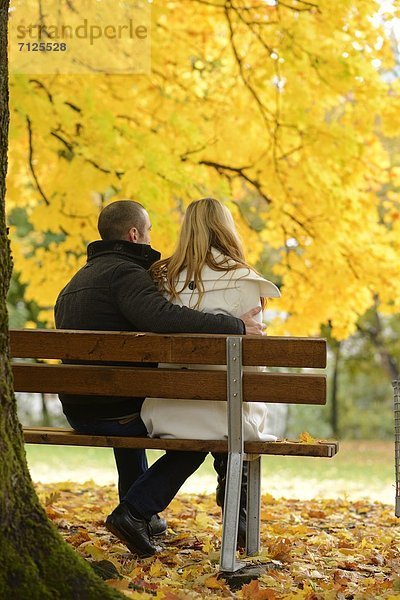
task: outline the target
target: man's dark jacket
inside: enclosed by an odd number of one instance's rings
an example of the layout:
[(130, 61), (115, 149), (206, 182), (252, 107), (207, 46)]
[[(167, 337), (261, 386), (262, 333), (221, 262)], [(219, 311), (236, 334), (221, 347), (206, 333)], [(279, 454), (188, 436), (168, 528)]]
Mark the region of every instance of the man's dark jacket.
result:
[[(63, 329), (124, 331), (135, 331), (163, 333), (210, 333), (245, 334), (244, 323), (239, 319), (224, 315), (213, 315), (174, 305), (165, 299), (158, 290), (147, 270), (161, 255), (147, 245), (118, 241), (96, 241), (89, 244), (87, 251), (87, 264), (79, 270), (59, 295), (55, 307), (56, 328)], [(60, 395), (65, 414), (74, 417), (116, 418), (132, 414), (140, 410), (144, 398)]]

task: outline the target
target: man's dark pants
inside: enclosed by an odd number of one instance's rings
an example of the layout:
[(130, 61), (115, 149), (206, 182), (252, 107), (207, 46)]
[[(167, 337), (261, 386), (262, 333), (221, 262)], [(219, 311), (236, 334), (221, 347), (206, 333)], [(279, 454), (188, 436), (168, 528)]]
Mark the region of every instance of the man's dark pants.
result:
[[(148, 469), (145, 449), (114, 448), (114, 452), (119, 478), (118, 488), (120, 500), (126, 500), (136, 513), (149, 520), (153, 515), (163, 511), (169, 504), (188, 477), (195, 472), (205, 459), (207, 453), (201, 452), (168, 451)], [(147, 435), (147, 431), (139, 416), (125, 423), (124, 420), (115, 420), (87, 418), (66, 417), (72, 428), (83, 434), (136, 437)]]

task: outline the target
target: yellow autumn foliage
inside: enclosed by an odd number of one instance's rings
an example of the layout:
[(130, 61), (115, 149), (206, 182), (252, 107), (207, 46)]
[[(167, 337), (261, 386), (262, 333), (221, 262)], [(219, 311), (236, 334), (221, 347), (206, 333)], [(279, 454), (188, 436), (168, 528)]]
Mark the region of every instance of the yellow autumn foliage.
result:
[[(307, 335), (318, 333), (321, 324), (331, 323), (335, 337), (343, 339), (354, 331), (357, 319), (379, 298), (381, 312), (392, 313), (400, 310), (400, 202), (400, 168), (390, 162), (386, 140), (396, 136), (400, 122), (399, 81), (388, 75), (394, 68), (393, 37), (388, 24), (398, 10), (398, 2), (381, 6), (373, 0), (332, 2), (328, 0), (271, 2), (249, 1), (153, 0), (152, 5), (152, 62), (150, 75), (11, 75), (11, 130), (8, 211), (23, 207), (33, 231), (21, 238), (11, 230), (15, 267), (27, 287), (26, 298), (35, 300), (43, 309), (41, 316), (51, 322), (51, 310), (58, 292), (84, 260), (85, 244), (97, 237), (96, 223), (99, 210), (110, 201), (130, 197), (146, 205), (153, 223), (153, 245), (167, 255), (173, 248), (182, 213), (190, 201), (209, 194), (222, 200), (234, 213), (251, 264), (270, 251), (272, 275), (282, 286), (282, 299), (271, 306), (281, 312), (268, 331), (277, 334)], [(72, 10), (66, 3), (62, 11)]]

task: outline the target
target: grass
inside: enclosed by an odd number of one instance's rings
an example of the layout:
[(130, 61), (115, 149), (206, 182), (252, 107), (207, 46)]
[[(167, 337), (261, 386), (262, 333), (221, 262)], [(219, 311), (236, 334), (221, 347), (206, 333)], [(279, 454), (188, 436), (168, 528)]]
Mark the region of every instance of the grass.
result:
[[(353, 500), (368, 498), (391, 504), (394, 500), (394, 442), (384, 441), (342, 441), (338, 455), (334, 459), (290, 457), (263, 457), (262, 462), (263, 477), (262, 482), (263, 494), (268, 492), (277, 497), (289, 497), (302, 499), (347, 497)], [(26, 445), (27, 457), (33, 480), (44, 482), (57, 482), (70, 480), (82, 482), (93, 479), (97, 484), (107, 484), (116, 480), (112, 449), (35, 445)], [(182, 490), (191, 493), (212, 493), (215, 489), (216, 478), (212, 463), (212, 457), (209, 455), (199, 470), (187, 481)], [(149, 461), (153, 462), (162, 453), (157, 451), (148, 451)]]

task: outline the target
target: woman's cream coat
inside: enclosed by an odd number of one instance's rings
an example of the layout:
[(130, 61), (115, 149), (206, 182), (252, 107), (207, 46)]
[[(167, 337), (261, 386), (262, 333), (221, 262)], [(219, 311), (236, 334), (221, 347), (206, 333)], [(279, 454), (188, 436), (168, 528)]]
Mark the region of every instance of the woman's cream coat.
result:
[[(147, 398), (142, 407), (141, 416), (151, 437), (198, 439), (223, 439), (227, 437), (227, 402)], [(224, 313), (239, 317), (251, 309), (260, 305), (260, 297), (280, 297), (280, 292), (274, 284), (246, 268), (228, 271), (215, 271), (206, 266), (203, 270), (201, 276), (205, 291), (198, 309), (202, 311), (217, 314)], [(268, 431), (267, 412), (267, 405), (262, 403), (245, 403), (243, 413), (244, 437), (246, 441), (273, 441), (278, 439)], [(193, 308), (198, 300), (197, 290), (192, 290), (188, 287), (179, 294), (179, 299), (172, 302)], [(176, 367), (211, 369), (225, 368), (216, 366), (179, 365)], [(182, 271), (177, 288), (181, 289), (185, 281), (186, 271)], [(217, 262), (223, 258), (221, 254), (213, 250)], [(261, 313), (256, 318), (261, 322), (262, 318)]]

